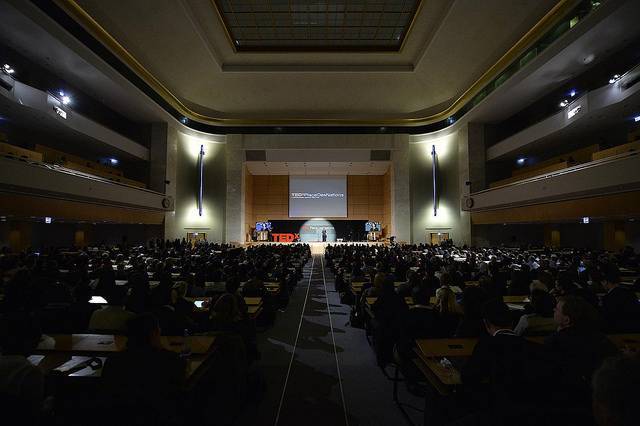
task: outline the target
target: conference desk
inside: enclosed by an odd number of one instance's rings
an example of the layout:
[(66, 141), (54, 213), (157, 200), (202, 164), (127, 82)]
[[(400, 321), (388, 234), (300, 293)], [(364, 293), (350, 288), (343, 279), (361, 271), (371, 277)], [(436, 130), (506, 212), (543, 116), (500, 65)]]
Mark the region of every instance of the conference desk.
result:
[[(479, 339), (476, 338), (450, 338), (446, 339), (416, 339), (415, 353), (419, 356), (413, 360), (427, 380), (441, 396), (451, 395), (457, 385), (462, 384), (459, 371), (454, 367), (441, 362), (444, 358), (451, 359), (463, 359), (470, 358)], [(606, 336), (619, 348), (634, 351), (640, 351), (640, 334), (613, 334)], [(540, 344), (544, 342), (545, 337), (538, 336), (526, 338), (531, 341)]]
[[(75, 334), (71, 335), (56, 335), (44, 336), (33, 355), (28, 358), (33, 364), (38, 366), (47, 374), (71, 378), (99, 378), (105, 361), (109, 355), (125, 350), (127, 340), (126, 336), (116, 335)], [(164, 349), (177, 353), (182, 353), (187, 343), (191, 354), (186, 358), (187, 364), (185, 372), (186, 386), (191, 386), (200, 374), (204, 363), (215, 350), (216, 336), (161, 336), (161, 343)], [(92, 366), (87, 364), (93, 360)]]
[[(247, 305), (247, 311), (250, 318), (253, 319), (257, 318), (263, 310), (263, 301), (261, 297), (244, 297), (245, 304)], [(185, 300), (191, 301), (194, 305), (194, 312), (203, 313), (209, 311), (210, 305), (212, 302), (212, 297), (185, 297)], [(200, 304), (196, 304), (196, 302), (203, 302)]]
[[(514, 304), (519, 305), (523, 305), (530, 302), (529, 296), (503, 296), (503, 300), (507, 305)], [(366, 297), (365, 300), (368, 306), (372, 306), (376, 301), (378, 297)], [(413, 297), (405, 297), (405, 302), (410, 306), (414, 304)], [(429, 303), (432, 305), (436, 303), (436, 297), (430, 297)]]

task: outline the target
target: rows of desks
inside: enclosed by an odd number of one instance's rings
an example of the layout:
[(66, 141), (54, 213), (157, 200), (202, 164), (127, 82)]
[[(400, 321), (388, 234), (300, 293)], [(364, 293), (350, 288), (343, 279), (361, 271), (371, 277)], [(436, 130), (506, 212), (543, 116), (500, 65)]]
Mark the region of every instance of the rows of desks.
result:
[[(108, 355), (125, 350), (128, 337), (119, 335), (77, 334), (71, 335), (58, 335), (44, 336), (33, 355), (28, 358), (33, 364), (37, 365), (47, 374), (57, 374), (72, 377), (100, 377), (103, 365)], [(190, 353), (186, 359), (187, 365), (185, 376), (188, 386), (192, 383), (206, 360), (215, 350), (216, 336), (162, 336), (161, 341), (163, 348), (172, 352), (181, 353), (188, 345)]]
[[(461, 384), (460, 374), (457, 368), (442, 363), (442, 358), (461, 359), (470, 358), (479, 339), (471, 338), (448, 338), (446, 339), (417, 339), (415, 352), (419, 356), (414, 361), (416, 365), (422, 372), (431, 385), (442, 395), (448, 395), (453, 391), (454, 387)], [(616, 334), (607, 336), (618, 348), (627, 348), (640, 352), (640, 334)], [(532, 342), (540, 343), (544, 342), (544, 337), (528, 337)]]
[[(245, 304), (247, 305), (247, 310), (250, 318), (253, 319), (257, 318), (263, 309), (263, 301), (261, 297), (244, 297)], [(194, 303), (194, 311), (199, 312), (208, 312), (212, 298), (210, 297), (197, 297), (193, 298), (184, 298)]]

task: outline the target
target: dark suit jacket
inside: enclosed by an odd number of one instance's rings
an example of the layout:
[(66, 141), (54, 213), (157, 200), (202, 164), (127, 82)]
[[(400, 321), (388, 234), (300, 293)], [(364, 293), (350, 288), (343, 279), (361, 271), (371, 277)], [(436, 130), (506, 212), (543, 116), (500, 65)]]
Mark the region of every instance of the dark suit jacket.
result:
[(185, 362), (174, 353), (164, 350), (150, 349), (127, 350), (109, 357), (105, 363), (102, 373), (102, 378), (108, 401), (114, 410), (127, 410), (121, 412), (137, 418), (145, 416), (149, 424), (158, 422), (162, 424), (176, 417), (178, 399), (185, 376)]
[(548, 349), (554, 362), (548, 366), (554, 370), (554, 387), (557, 391), (556, 398), (563, 398), (562, 403), (577, 404), (582, 404), (590, 401), (590, 384), (593, 373), (602, 363), (605, 358), (615, 355), (618, 351), (614, 344), (602, 333), (595, 331), (583, 331), (570, 327), (558, 331), (548, 336), (545, 340), (545, 345)]
[(519, 406), (534, 403), (544, 394), (542, 390), (545, 383), (544, 360), (542, 346), (531, 342), (510, 332), (501, 331), (494, 336), (481, 337), (474, 349), (472, 356), (461, 370), (462, 382), (466, 385), (477, 385), (487, 379), (489, 383), (491, 404), (493, 408)]
[(618, 286), (607, 293), (602, 299), (602, 312), (607, 324), (607, 330), (614, 333), (637, 332), (640, 327), (640, 305), (636, 296), (633, 292), (625, 288)]

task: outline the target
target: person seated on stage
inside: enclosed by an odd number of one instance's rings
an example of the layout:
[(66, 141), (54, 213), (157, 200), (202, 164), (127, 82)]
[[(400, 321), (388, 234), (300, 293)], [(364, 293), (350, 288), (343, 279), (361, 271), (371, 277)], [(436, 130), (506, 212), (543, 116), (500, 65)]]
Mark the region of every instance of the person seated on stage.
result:
[(379, 366), (383, 367), (392, 360), (393, 350), (394, 345), (400, 341), (405, 331), (406, 317), (408, 308), (404, 298), (398, 295), (395, 290), (393, 278), (389, 275), (382, 278), (381, 292), (372, 307), (372, 311), (374, 316), (373, 326), (374, 330), (374, 343), (377, 360)]
[(164, 349), (161, 342), (161, 330), (157, 319), (153, 314), (145, 313), (136, 316), (127, 322), (128, 337), (126, 349), (109, 357), (106, 361), (101, 374), (107, 398), (105, 402), (114, 415), (126, 415), (125, 423), (137, 425), (150, 424), (175, 424), (178, 417), (178, 405), (185, 377), (186, 363), (175, 353)]
[(4, 315), (0, 320), (0, 404), (5, 419), (18, 418), (25, 424), (35, 420), (43, 409), (45, 389), (45, 378), (41, 369), (35, 366), (26, 357), (33, 354), (41, 338), (41, 332), (36, 317), (32, 314), (25, 312), (12, 312)]
[(443, 286), (436, 291), (436, 300), (434, 308), (437, 314), (436, 319), (436, 329), (438, 332), (440, 338), (450, 337), (454, 334), (461, 319), (462, 309), (456, 301), (455, 294), (449, 287), (445, 287)]
[(125, 334), (126, 330), (126, 325), (129, 320), (135, 316), (135, 314), (125, 309), (124, 304), (126, 295), (126, 291), (124, 287), (115, 287), (107, 297), (108, 305), (103, 306), (101, 309), (94, 311), (89, 322), (89, 330), (92, 332), (114, 334)]
[(627, 356), (608, 358), (594, 374), (592, 382), (593, 391), (592, 396), (593, 411), (596, 422), (599, 426), (632, 426), (638, 424), (637, 401), (637, 386), (640, 381), (640, 358)]
[(513, 333), (511, 311), (501, 299), (492, 299), (483, 306), (483, 319), (487, 334), (478, 340), (471, 357), (462, 367), (460, 371), (462, 384), (469, 390), (478, 390), (488, 381), (489, 393), (481, 392), (475, 396), (488, 396), (488, 404), (476, 398), (470, 400), (480, 404), (474, 409), (481, 409), (482, 413), (476, 414), (477, 424), (488, 424), (497, 425), (518, 423), (511, 423), (537, 404), (544, 395), (544, 388), (548, 375), (543, 372), (544, 365), (540, 350), (541, 346), (527, 340)]
[(606, 323), (606, 328), (609, 333), (628, 333), (640, 331), (640, 304), (637, 297), (631, 289), (623, 288), (620, 284), (619, 271), (613, 266), (609, 266), (608, 271), (604, 274), (603, 287), (607, 292), (602, 299), (602, 313)]
[(547, 335), (556, 330), (557, 326), (554, 319), (554, 299), (548, 292), (541, 290), (533, 290), (530, 294), (530, 308), (532, 312), (521, 316), (519, 321), (514, 331), (519, 335), (535, 336), (536, 335)]
[(480, 287), (475, 287), (471, 286), (464, 289), (462, 303), (463, 315), (453, 335), (457, 338), (466, 338), (479, 337), (486, 334), (486, 330), (482, 317), (483, 307), (488, 299), (485, 291)]
[(589, 403), (590, 393), (589, 386), (592, 374), (600, 365), (604, 359), (618, 353), (617, 347), (599, 330), (599, 318), (597, 310), (582, 298), (570, 295), (560, 297), (554, 311), (554, 319), (557, 325), (557, 331), (546, 337), (544, 342), (556, 362), (552, 368), (557, 382), (553, 398), (562, 405), (573, 406), (583, 406)]

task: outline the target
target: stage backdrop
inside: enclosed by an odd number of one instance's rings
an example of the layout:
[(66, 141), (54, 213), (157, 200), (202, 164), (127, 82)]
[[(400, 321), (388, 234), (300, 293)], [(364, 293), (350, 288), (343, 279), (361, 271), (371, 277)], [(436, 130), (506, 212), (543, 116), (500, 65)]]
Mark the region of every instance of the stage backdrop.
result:
[[(289, 175), (250, 175), (245, 166), (245, 228), (247, 241), (249, 241), (251, 228), (255, 227), (255, 221), (289, 221), (288, 191)], [(383, 229), (383, 236), (391, 235), (390, 227), (391, 221), (391, 173), (389, 171), (384, 175), (365, 176), (347, 175), (347, 220), (361, 221), (365, 222), (369, 220), (381, 222)], [(323, 217), (333, 223), (337, 223), (341, 218)]]

